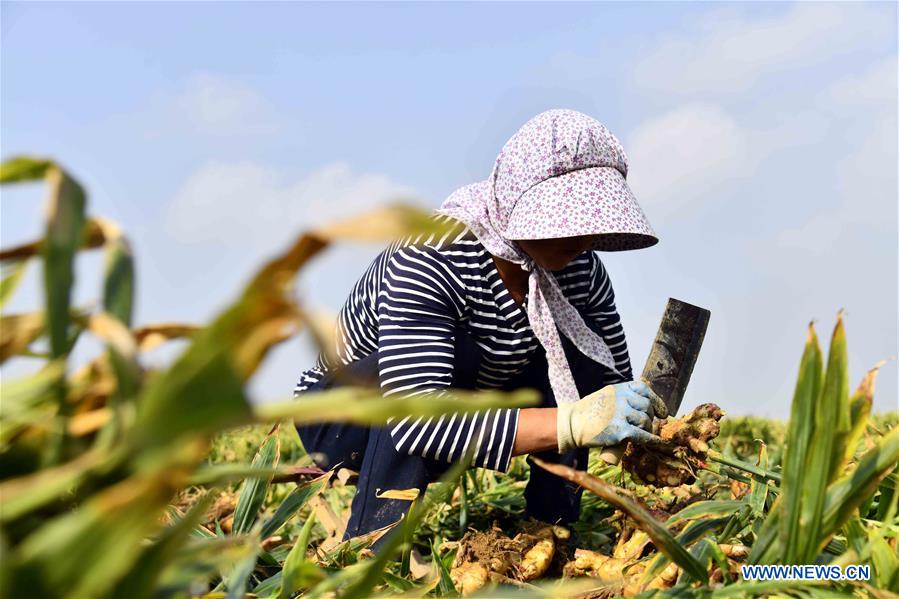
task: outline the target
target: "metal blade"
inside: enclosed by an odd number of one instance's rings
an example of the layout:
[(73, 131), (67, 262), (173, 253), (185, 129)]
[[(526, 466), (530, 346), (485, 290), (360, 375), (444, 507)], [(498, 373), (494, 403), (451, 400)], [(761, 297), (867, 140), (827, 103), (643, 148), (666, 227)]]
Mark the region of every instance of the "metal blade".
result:
[(670, 417), (677, 414), (694, 367), (706, 332), (710, 317), (710, 311), (673, 298), (669, 298), (661, 323), (643, 371), (642, 378), (663, 401), (667, 407)]

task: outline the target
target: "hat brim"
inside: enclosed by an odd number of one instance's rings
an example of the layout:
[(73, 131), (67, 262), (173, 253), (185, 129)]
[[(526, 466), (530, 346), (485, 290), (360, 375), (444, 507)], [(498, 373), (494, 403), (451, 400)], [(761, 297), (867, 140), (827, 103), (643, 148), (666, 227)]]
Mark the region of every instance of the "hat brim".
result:
[(622, 251), (646, 248), (658, 243), (658, 239), (625, 179), (617, 169), (610, 167), (591, 167), (573, 171), (549, 178), (530, 188), (520, 197), (511, 214), (505, 232), (505, 238), (512, 240), (550, 239), (590, 235), (599, 235), (593, 250), (602, 251)]

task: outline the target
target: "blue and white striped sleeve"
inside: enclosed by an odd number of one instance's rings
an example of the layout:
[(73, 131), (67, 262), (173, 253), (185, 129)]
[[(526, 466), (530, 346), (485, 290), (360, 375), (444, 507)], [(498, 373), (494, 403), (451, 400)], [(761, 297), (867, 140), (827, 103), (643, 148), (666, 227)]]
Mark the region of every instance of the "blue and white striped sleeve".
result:
[[(384, 396), (401, 396), (444, 392), (452, 384), (456, 325), (464, 307), (463, 286), (453, 269), (434, 249), (411, 246), (397, 250), (389, 261), (382, 281), (378, 306), (378, 344), (380, 385)], [(473, 465), (504, 472), (508, 470), (520, 411), (514, 407), (466, 414), (451, 413), (430, 417), (409, 417), (387, 421), (396, 451), (451, 463), (463, 457), (470, 446), (474, 448)]]
[[(615, 360), (617, 370), (621, 373), (622, 377), (617, 377), (605, 384), (613, 384), (632, 380), (633, 376), (625, 334), (620, 318), (615, 305), (615, 294), (608, 274), (598, 255), (591, 251), (591, 278), (587, 302), (584, 311), (585, 322), (592, 329), (603, 337), (610, 349)], [(607, 369), (610, 375), (612, 371)]]

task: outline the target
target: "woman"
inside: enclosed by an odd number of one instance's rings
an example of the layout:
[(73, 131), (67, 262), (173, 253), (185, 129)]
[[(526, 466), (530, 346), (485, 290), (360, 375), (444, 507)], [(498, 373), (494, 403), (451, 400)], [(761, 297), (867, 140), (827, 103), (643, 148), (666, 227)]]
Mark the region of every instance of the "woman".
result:
[[(337, 385), (335, 374), (339, 368), (340, 382), (377, 383), (385, 396), (444, 392), (448, 387), (508, 390), (529, 387), (542, 391), (542, 407), (494, 409), (474, 414), (392, 420), (382, 429), (332, 423), (297, 427), (305, 448), (323, 469), (340, 465), (360, 472), (345, 539), (395, 523), (410, 505), (405, 501), (377, 498), (381, 490), (423, 488), (473, 447), (475, 466), (506, 472), (512, 456), (530, 454), (585, 470), (589, 448), (653, 439), (647, 431), (660, 402), (644, 384), (633, 383), (625, 337), (615, 308), (614, 293), (606, 271), (593, 250), (616, 251), (649, 247), (658, 241), (626, 183), (627, 159), (619, 142), (600, 122), (573, 110), (549, 110), (531, 119), (504, 146), (488, 180), (461, 188), (448, 198), (437, 214), (453, 226), (446, 235), (394, 243), (378, 256), (358, 281), (339, 315), (335, 365), (322, 354), (315, 367), (302, 373), (295, 390), (296, 395)], [(548, 522), (570, 523), (579, 517), (580, 490), (539, 468), (532, 468), (526, 491), (527, 515)]]

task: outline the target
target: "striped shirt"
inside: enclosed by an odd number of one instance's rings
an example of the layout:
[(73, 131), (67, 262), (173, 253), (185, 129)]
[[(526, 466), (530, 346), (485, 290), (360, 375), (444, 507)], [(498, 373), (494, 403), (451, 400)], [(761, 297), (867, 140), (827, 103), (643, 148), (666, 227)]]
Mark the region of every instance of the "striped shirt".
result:
[[(468, 228), (459, 223), (441, 238), (423, 237), (396, 242), (378, 255), (355, 285), (338, 316), (335, 358), (343, 366), (378, 351), (380, 391), (388, 397), (440, 392), (452, 385), (455, 331), (460, 328), (470, 334), (481, 350), (477, 389), (497, 389), (524, 370), (540, 346), (529, 325), (525, 310), (510, 296), (489, 253)], [(519, 408), (504, 408), (466, 414), (451, 413), (428, 418), (420, 417), (387, 420), (395, 450), (450, 463), (459, 460), (473, 444), (475, 466), (507, 472), (518, 425)], [(605, 339), (625, 380), (632, 378), (625, 336), (615, 306), (612, 285), (597, 254), (588, 251), (554, 274), (567, 300), (578, 309), (588, 325)], [(322, 352), (314, 367), (302, 373), (294, 390), (295, 397), (325, 376), (335, 365)]]

